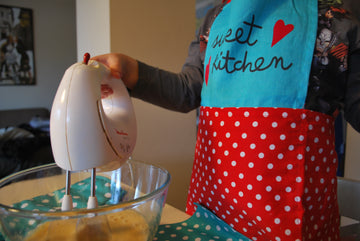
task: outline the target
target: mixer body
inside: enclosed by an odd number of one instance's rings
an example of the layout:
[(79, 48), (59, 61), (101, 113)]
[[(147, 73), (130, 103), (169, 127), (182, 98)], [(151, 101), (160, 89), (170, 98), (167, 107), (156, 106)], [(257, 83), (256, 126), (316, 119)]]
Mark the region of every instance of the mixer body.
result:
[(90, 60), (88, 64), (81, 63), (77, 63), (71, 66), (67, 69), (59, 86), (55, 97), (53, 103), (50, 120), (50, 134), (53, 153), (55, 161), (62, 169), (73, 171), (85, 170), (95, 168), (100, 171), (107, 171), (116, 169), (122, 165), (128, 158), (131, 154), (135, 146), (137, 129), (135, 115), (130, 97), (126, 88), (121, 80), (112, 78), (109, 70), (103, 64)]

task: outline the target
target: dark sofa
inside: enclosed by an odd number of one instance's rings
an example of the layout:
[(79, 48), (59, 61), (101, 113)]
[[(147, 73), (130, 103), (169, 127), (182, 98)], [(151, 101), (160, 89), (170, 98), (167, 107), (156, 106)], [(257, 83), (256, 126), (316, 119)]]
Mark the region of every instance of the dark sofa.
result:
[(49, 127), (49, 122), (50, 112), (45, 108), (28, 108), (24, 109), (0, 110), (0, 178), (19, 171), (36, 166), (55, 162), (54, 161), (50, 144)]

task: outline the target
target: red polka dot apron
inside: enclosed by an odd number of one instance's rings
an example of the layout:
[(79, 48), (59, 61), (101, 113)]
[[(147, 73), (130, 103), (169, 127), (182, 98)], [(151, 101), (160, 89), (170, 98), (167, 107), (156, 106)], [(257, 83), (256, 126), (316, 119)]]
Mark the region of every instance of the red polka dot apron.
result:
[[(200, 109), (198, 132), (193, 169), (187, 203), (187, 213), (193, 214), (198, 203), (209, 209), (236, 230), (255, 241), (285, 240), (304, 241), (334, 241), (339, 240), (339, 221), (336, 180), (337, 158), (334, 146), (334, 119), (328, 115), (303, 109), (309, 75), (312, 53), (289, 51), (292, 42), (305, 41), (305, 45), (314, 44), (314, 35), (307, 35), (316, 29), (313, 20), (317, 14), (308, 10), (309, 6), (317, 7), (315, 0), (302, 0), (299, 7), (295, 1), (274, 1), (275, 6), (272, 13), (267, 7), (266, 12), (244, 15), (241, 11), (244, 7), (242, 1), (229, 1), (211, 27), (205, 60), (205, 69), (206, 73), (202, 93), (202, 105)], [(295, 24), (293, 29), (297, 28), (295, 19), (286, 15), (284, 9), (291, 9), (289, 16), (301, 12), (303, 16), (298, 16), (306, 27), (292, 36), (288, 33), (279, 39), (275, 32), (279, 17)], [(283, 61), (284, 69), (271, 66), (264, 70), (259, 70), (261, 65), (272, 59), (271, 55)], [(236, 61), (228, 56), (246, 56), (247, 63), (253, 63), (253, 73), (250, 68), (244, 69), (244, 60), (230, 64), (231, 60)], [(275, 55), (274, 45), (279, 45), (282, 40), (281, 48), (296, 56), (289, 59), (288, 54)], [(224, 29), (225, 23), (232, 16), (246, 16), (240, 21)], [(231, 34), (237, 32), (244, 39), (230, 42)], [(251, 43), (264, 45), (253, 53)], [(271, 19), (269, 26), (257, 15)], [(265, 41), (268, 33), (273, 37), (269, 43)], [(252, 4), (260, 4), (263, 0), (253, 0)], [(298, 39), (298, 35), (306, 35), (306, 39)], [(295, 78), (291, 71), (300, 71)], [(263, 88), (261, 80), (267, 87)], [(251, 9), (248, 5), (245, 9)]]

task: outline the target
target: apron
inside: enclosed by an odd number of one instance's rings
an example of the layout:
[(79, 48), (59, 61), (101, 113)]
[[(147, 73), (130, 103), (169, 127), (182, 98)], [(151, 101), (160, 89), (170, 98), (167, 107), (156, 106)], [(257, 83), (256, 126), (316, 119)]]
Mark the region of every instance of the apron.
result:
[[(211, 28), (205, 58), (205, 72), (200, 111), (196, 149), (186, 209), (187, 213), (194, 214), (197, 202), (209, 209), (236, 230), (255, 241), (285, 240), (330, 241), (339, 240), (339, 216), (337, 202), (337, 181), (336, 177), (337, 161), (334, 137), (334, 119), (330, 116), (320, 113), (303, 109), (307, 88), (317, 26), (317, 0), (296, 1), (286, 0), (271, 1), (271, 7), (262, 0), (252, 1), (229, 1), (215, 20)], [(302, 46), (312, 46), (305, 51)]]

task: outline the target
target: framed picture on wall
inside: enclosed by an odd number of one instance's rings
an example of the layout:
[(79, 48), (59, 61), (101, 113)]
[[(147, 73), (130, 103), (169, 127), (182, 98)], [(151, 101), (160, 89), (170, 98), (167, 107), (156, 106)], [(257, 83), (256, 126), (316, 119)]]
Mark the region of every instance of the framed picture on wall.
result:
[(0, 5), (0, 81), (0, 86), (19, 85), (36, 85), (35, 71), (33, 31), (33, 13), (31, 9), (11, 6)]

